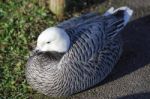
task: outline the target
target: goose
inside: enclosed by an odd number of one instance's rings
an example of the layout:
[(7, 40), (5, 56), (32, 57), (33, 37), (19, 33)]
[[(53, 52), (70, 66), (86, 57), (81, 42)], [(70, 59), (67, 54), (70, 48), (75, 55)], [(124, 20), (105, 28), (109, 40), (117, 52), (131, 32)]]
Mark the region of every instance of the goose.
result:
[(70, 19), (56, 25), (56, 26), (48, 28), (42, 32), (39, 36), (37, 40), (37, 45), (33, 53), (29, 58), (26, 65), (25, 73), (27, 81), (31, 87), (35, 90), (48, 96), (58, 97), (63, 96), (69, 96), (80, 92), (90, 88), (104, 80), (111, 71), (120, 58), (123, 49), (122, 46), (123, 46), (121, 36), (121, 31), (126, 25), (131, 17), (133, 12), (129, 7), (124, 6), (114, 10), (113, 6), (102, 15), (97, 12), (93, 12), (76, 17)]

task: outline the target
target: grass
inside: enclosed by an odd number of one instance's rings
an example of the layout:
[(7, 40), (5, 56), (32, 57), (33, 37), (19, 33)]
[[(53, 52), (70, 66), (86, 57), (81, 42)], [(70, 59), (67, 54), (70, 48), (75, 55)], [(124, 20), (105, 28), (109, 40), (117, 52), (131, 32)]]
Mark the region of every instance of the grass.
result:
[[(31, 87), (27, 84), (25, 76), (25, 65), (29, 56), (29, 50), (31, 50), (32, 46), (35, 45), (35, 42), (40, 32), (44, 30), (44, 29), (53, 25), (56, 24), (57, 20), (50, 12), (48, 8), (39, 6), (39, 5), (36, 0), (18, 0), (14, 1), (10, 0), (0, 0), (0, 99), (30, 99), (34, 98), (37, 99), (37, 97), (41, 98), (45, 98), (45, 96), (40, 95), (33, 91)], [(101, 10), (99, 12), (103, 12), (104, 8), (103, 6)]]
[(47, 8), (42, 7), (38, 6), (37, 2), (33, 0), (16, 0), (15, 2), (6, 0), (4, 3), (4, 1), (0, 1), (0, 99), (22, 99), (31, 98), (32, 94), (34, 94), (34, 93), (27, 83), (25, 78), (24, 71), (25, 66), (27, 59), (29, 56), (29, 51), (31, 47), (32, 44), (36, 41), (37, 35), (46, 28), (56, 23), (56, 19), (54, 18), (53, 17)]

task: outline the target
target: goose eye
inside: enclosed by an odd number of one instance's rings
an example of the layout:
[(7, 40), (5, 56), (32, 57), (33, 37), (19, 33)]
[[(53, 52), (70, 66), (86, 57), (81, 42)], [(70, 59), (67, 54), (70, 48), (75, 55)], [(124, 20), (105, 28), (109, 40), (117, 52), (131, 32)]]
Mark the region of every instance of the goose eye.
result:
[(48, 45), (50, 42), (47, 42)]

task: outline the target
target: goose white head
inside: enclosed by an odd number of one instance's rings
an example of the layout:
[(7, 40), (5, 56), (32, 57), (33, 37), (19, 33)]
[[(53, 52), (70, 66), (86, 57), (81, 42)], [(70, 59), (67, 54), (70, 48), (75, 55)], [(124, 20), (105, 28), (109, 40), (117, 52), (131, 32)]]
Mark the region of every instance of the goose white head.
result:
[(35, 50), (37, 51), (37, 50), (41, 52), (48, 52), (53, 51), (63, 53), (63, 52), (67, 52), (69, 48), (70, 44), (70, 39), (68, 35), (63, 29), (56, 27), (51, 27), (47, 29), (40, 34), (37, 41), (37, 46)]

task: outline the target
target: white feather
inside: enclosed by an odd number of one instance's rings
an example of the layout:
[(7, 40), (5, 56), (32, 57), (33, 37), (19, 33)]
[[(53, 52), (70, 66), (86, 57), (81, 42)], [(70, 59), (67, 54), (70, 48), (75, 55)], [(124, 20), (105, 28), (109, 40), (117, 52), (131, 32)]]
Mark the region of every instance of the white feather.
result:
[[(51, 27), (47, 29), (40, 34), (37, 41), (37, 45), (36, 49), (40, 50), (41, 51), (53, 51), (60, 52), (64, 52), (68, 51), (70, 44), (70, 39), (68, 35), (63, 29), (55, 27)], [(49, 42), (51, 43), (46, 43)]]
[(112, 7), (106, 11), (103, 15), (103, 16), (107, 16), (113, 14), (114, 11), (114, 7)]
[(125, 14), (124, 17), (125, 22), (123, 23), (126, 25), (130, 19), (133, 13), (133, 12), (134, 11), (129, 8), (125, 6), (126, 7), (121, 7), (115, 10), (115, 12), (120, 10), (124, 10), (125, 11), (124, 14)]

